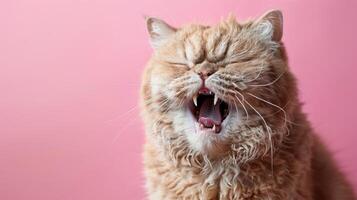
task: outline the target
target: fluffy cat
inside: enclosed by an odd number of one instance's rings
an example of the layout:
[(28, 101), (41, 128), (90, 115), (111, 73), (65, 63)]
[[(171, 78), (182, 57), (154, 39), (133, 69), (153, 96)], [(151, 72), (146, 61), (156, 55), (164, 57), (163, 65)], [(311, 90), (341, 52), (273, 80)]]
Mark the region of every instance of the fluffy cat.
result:
[(295, 79), (289, 70), (284, 46), (281, 40), (283, 29), (283, 17), (280, 11), (274, 10), (253, 21), (239, 23), (231, 16), (214, 26), (188, 25), (181, 28), (174, 28), (161, 20), (153, 18), (146, 18), (151, 43), (155, 51), (148, 63), (143, 78), (141, 93), (142, 112), (146, 127), (146, 142), (144, 152), (144, 163), (147, 182), (148, 198), (152, 200), (190, 199), (211, 200), (327, 200), (354, 200), (352, 188), (339, 171), (327, 150), (314, 133), (302, 110), (298, 99)]

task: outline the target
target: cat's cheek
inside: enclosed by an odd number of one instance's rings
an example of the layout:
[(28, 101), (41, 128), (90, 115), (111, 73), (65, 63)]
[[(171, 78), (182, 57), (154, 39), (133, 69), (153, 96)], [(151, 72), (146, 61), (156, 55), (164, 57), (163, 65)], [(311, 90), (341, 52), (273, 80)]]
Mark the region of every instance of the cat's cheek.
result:
[(150, 85), (153, 97), (154, 96), (158, 96), (161, 92), (162, 94), (163, 88), (167, 88), (167, 82), (169, 81), (164, 78), (159, 76), (152, 76), (150, 81)]
[(191, 85), (188, 90), (187, 92), (188, 96), (193, 96), (196, 92), (197, 94), (198, 90), (202, 87), (203, 83), (202, 79), (201, 79), (200, 75), (196, 74), (198, 73), (190, 72), (190, 77), (189, 81), (191, 84)]
[(184, 109), (182, 110), (176, 110), (172, 112), (168, 113), (173, 122), (173, 127), (176, 133), (178, 133), (184, 136), (188, 142), (189, 148), (200, 152), (202, 151), (203, 143), (203, 139), (205, 138), (200, 137), (200, 134), (198, 134), (196, 124), (196, 120), (192, 115), (188, 109)]

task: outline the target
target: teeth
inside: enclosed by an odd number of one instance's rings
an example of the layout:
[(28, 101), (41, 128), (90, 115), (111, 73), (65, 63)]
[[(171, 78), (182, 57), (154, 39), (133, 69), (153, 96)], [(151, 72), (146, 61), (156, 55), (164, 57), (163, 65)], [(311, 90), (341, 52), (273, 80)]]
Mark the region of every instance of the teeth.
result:
[(214, 104), (215, 106), (218, 100), (218, 96), (214, 94)]
[(199, 95), (195, 94), (193, 97), (193, 102), (196, 107), (197, 107), (197, 96)]
[(214, 132), (216, 128), (215, 123), (212, 128), (212, 129)]

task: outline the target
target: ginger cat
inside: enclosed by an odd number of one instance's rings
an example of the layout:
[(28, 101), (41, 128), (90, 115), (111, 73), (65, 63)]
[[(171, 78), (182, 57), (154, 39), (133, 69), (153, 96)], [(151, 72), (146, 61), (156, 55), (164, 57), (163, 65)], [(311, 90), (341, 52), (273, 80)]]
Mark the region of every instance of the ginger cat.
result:
[(147, 181), (148, 198), (152, 200), (175, 200), (179, 199), (222, 200), (351, 200), (355, 198), (351, 187), (337, 168), (331, 156), (312, 129), (301, 109), (294, 77), (289, 70), (286, 53), (282, 42), (283, 20), (281, 11), (274, 10), (253, 21), (238, 23), (232, 16), (214, 26), (188, 25), (181, 28), (174, 28), (161, 20), (153, 18), (146, 18), (151, 43), (155, 52), (149, 61), (144, 74), (141, 93), (142, 112), (146, 127), (146, 141), (144, 153), (145, 174)]

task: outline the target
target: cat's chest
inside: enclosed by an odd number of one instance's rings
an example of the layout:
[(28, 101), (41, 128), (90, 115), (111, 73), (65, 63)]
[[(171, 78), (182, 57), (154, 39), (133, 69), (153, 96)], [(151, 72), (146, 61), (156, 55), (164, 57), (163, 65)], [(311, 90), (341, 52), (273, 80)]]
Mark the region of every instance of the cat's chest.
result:
[(222, 170), (212, 171), (206, 174), (197, 174), (188, 169), (181, 169), (178, 176), (172, 176), (177, 178), (171, 182), (174, 184), (168, 184), (167, 187), (168, 191), (172, 194), (173, 199), (220, 200), (225, 200), (229, 199), (240, 200), (245, 200), (259, 199), (261, 200), (268, 199), (272, 196), (268, 194), (275, 190), (275, 195), (279, 193), (274, 186), (275, 184), (271, 181), (266, 180), (266, 177), (262, 177), (260, 173), (254, 174), (248, 174), (238, 170)]

